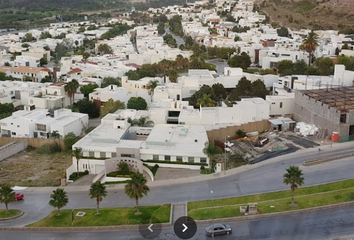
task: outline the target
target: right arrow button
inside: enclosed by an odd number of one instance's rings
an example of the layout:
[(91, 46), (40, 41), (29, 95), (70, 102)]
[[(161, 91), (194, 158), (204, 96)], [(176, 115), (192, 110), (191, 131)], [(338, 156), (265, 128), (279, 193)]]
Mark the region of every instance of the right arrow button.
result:
[(177, 219), (174, 224), (174, 231), (177, 236), (182, 239), (188, 239), (192, 238), (195, 234), (197, 230), (197, 225), (195, 221), (191, 218), (186, 216), (184, 216)]

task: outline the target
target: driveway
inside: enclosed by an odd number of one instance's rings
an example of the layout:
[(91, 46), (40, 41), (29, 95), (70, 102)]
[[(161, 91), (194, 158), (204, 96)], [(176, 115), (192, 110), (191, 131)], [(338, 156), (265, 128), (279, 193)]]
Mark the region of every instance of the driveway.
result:
[(168, 180), (181, 178), (185, 178), (197, 176), (200, 176), (200, 170), (181, 169), (173, 168), (159, 168), (156, 174), (155, 179), (156, 181), (161, 180)]

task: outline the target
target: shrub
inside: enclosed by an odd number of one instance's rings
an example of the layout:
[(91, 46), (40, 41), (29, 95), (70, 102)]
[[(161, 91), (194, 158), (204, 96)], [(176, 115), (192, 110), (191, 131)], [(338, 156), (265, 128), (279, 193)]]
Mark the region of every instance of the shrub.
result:
[(117, 171), (113, 171), (115, 172), (111, 172), (106, 175), (108, 177), (130, 177), (130, 174), (133, 172), (124, 173), (126, 172)]
[(205, 166), (201, 166), (200, 169), (201, 170), (205, 170)]
[(30, 145), (28, 145), (26, 149), (26, 151), (30, 152), (31, 151), (36, 150), (36, 148)]
[(44, 144), (40, 147), (37, 149), (37, 153), (40, 154), (50, 154), (54, 153), (59, 152), (62, 150), (60, 144), (56, 143), (48, 143)]
[(236, 131), (236, 135), (239, 137), (245, 137), (246, 136), (246, 132), (242, 129), (240, 129)]
[(118, 165), (119, 172), (123, 173), (121, 174), (124, 175), (128, 174), (130, 173), (129, 166), (126, 162), (121, 161)]
[(89, 171), (87, 170), (83, 172), (75, 172), (70, 175), (69, 180), (75, 181), (79, 179), (84, 176), (89, 174)]

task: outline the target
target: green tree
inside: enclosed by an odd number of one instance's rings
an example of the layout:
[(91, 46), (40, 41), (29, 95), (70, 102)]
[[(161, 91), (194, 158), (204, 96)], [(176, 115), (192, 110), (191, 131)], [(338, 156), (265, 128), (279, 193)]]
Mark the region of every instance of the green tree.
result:
[(252, 81), (252, 85), (251, 96), (255, 97), (259, 97), (265, 99), (266, 95), (270, 94), (269, 93), (269, 92), (266, 88), (263, 82), (259, 79), (253, 82)]
[(0, 187), (0, 203), (4, 203), (6, 208), (6, 212), (7, 214), (9, 210), (8, 208), (8, 204), (14, 201), (15, 201), (15, 193), (10, 185), (5, 184)]
[(215, 163), (214, 156), (220, 154), (224, 153), (223, 152), (222, 148), (219, 148), (221, 147), (215, 145), (212, 143), (206, 142), (205, 144), (205, 148), (203, 149), (203, 153), (208, 156), (209, 160), (213, 163)]
[(286, 168), (286, 172), (284, 175), (284, 184), (289, 185), (290, 185), (291, 193), (291, 205), (294, 206), (294, 193), (298, 186), (302, 186), (304, 184), (304, 180), (302, 170), (298, 169), (300, 168), (296, 166), (290, 166), (287, 170)]
[(290, 60), (282, 60), (277, 63), (277, 67), (278, 73), (281, 75), (279, 76), (292, 75), (293, 73), (293, 62)]
[(279, 28), (277, 30), (277, 34), (282, 37), (288, 37), (289, 35), (289, 33), (288, 28), (284, 27)]
[(90, 83), (81, 87), (80, 88), (80, 92), (84, 94), (84, 97), (88, 98), (86, 97), (88, 97), (90, 93), (92, 93), (94, 89), (98, 88), (98, 85), (95, 83)]
[(58, 189), (54, 190), (50, 197), (51, 198), (49, 202), (49, 204), (53, 207), (57, 208), (58, 210), (57, 216), (58, 215), (59, 217), (61, 208), (65, 207), (66, 205), (69, 201), (67, 194), (65, 190), (61, 188), (56, 188)]
[(304, 60), (299, 60), (294, 63), (293, 64), (293, 70), (292, 74), (295, 75), (303, 75), (305, 74), (308, 67), (308, 66)]
[(352, 56), (339, 55), (337, 58), (338, 62), (338, 64), (341, 64), (345, 65), (346, 70), (354, 71), (354, 57)]
[(160, 83), (156, 80), (150, 80), (148, 84), (147, 85), (148, 88), (150, 93), (153, 92), (154, 92), (154, 90), (159, 84)]
[(129, 175), (130, 171), (129, 166), (126, 162), (122, 161), (118, 164), (118, 169), (121, 174), (124, 175)]
[(0, 81), (5, 81), (6, 79), (6, 73), (2, 72), (0, 72)]
[(193, 107), (195, 108), (199, 108), (199, 105), (197, 104), (198, 100), (199, 99), (203, 97), (205, 95), (209, 95), (210, 98), (215, 101), (218, 101), (217, 97), (216, 97), (214, 92), (212, 88), (213, 87), (211, 87), (207, 85), (203, 85), (201, 88), (192, 95), (189, 101), (189, 105), (195, 106)]
[(197, 104), (198, 106), (207, 107), (215, 107), (216, 105), (216, 101), (212, 100), (208, 94), (204, 94), (202, 97), (197, 100)]
[(26, 33), (22, 40), (22, 42), (30, 42), (34, 40), (37, 40), (33, 37), (32, 33)]
[(54, 51), (55, 53), (55, 59), (59, 61), (69, 50), (69, 48), (63, 43), (57, 43), (57, 44)]
[(110, 85), (118, 85), (116, 86), (121, 87), (121, 78), (117, 77), (118, 78), (110, 77), (105, 77), (102, 82), (101, 84), (101, 88), (104, 88)]
[(40, 34), (40, 39), (43, 39), (52, 38), (52, 36), (49, 32), (45, 31)]
[(99, 215), (99, 205), (103, 198), (107, 196), (107, 193), (106, 186), (99, 181), (95, 181), (97, 182), (92, 183), (89, 191), (89, 195), (91, 199), (96, 199), (96, 215)]
[(239, 55), (234, 55), (233, 58), (232, 56), (228, 62), (229, 66), (232, 67), (239, 67), (245, 70), (246, 69), (250, 66), (251, 62), (250, 58), (248, 54), (244, 52), (243, 52)]
[(170, 70), (168, 73), (169, 80), (174, 83), (176, 83), (178, 78), (178, 75), (177, 71), (173, 70)]
[(108, 114), (109, 113), (113, 113), (117, 111), (119, 109), (125, 109), (125, 105), (124, 102), (116, 101), (112, 100), (114, 99), (109, 99), (108, 101), (104, 103), (100, 110), (100, 118), (102, 118)]
[(128, 101), (127, 105), (127, 109), (145, 110), (146, 110), (148, 105), (147, 104), (147, 103), (144, 98), (140, 97), (131, 97)]
[(68, 95), (70, 99), (71, 103), (72, 104), (74, 100), (74, 96), (76, 92), (78, 87), (79, 87), (79, 84), (77, 80), (75, 79), (71, 80), (73, 81), (67, 83), (64, 88), (65, 92), (67, 92)]
[(113, 52), (112, 48), (107, 44), (100, 44), (97, 49), (98, 53), (101, 54), (112, 54)]
[(81, 159), (82, 155), (82, 148), (75, 148), (74, 150), (73, 148), (71, 155), (72, 153), (72, 157), (75, 157), (77, 165), (77, 177), (79, 177), (79, 160)]
[(43, 66), (48, 64), (48, 62), (46, 58), (41, 58), (40, 61), (40, 66)]
[(161, 22), (160, 22), (157, 27), (158, 33), (159, 35), (163, 35), (165, 32), (165, 24)]
[(87, 98), (86, 98), (79, 100), (76, 104), (77, 108), (80, 113), (85, 113), (89, 115), (89, 118), (95, 118), (99, 117), (99, 111), (94, 103)]
[(222, 99), (226, 99), (227, 93), (224, 86), (222, 86), (224, 85), (220, 83), (216, 83), (212, 85), (212, 88), (215, 95), (217, 99), (218, 100)]
[(50, 134), (51, 138), (58, 139), (60, 138), (60, 136), (59, 132), (55, 130), (56, 131), (52, 131)]
[(147, 117), (141, 117), (138, 119), (134, 119), (128, 118), (128, 122), (133, 126), (148, 127), (152, 127), (154, 124), (154, 122)]
[(7, 103), (1, 104), (0, 102), (0, 119), (2, 119), (8, 117), (12, 115), (12, 113), (15, 109), (14, 105), (11, 103)]
[(147, 181), (144, 175), (140, 173), (133, 173), (131, 176), (131, 180), (128, 180), (128, 182), (125, 187), (125, 192), (128, 197), (132, 199), (135, 199), (136, 205), (136, 213), (134, 214), (138, 215), (142, 213), (139, 210), (139, 199), (141, 199), (144, 195), (147, 196), (147, 194), (150, 190), (148, 186), (146, 185)]
[(333, 75), (334, 73), (334, 65), (332, 59), (328, 58), (317, 58), (315, 62), (315, 66), (317, 67), (319, 74), (324, 76)]
[(237, 87), (230, 92), (228, 99), (232, 101), (238, 100), (243, 96), (251, 96), (252, 92), (252, 84), (246, 77), (242, 77), (236, 86)]
[(313, 54), (319, 45), (318, 40), (318, 36), (317, 34), (313, 32), (313, 29), (304, 40), (300, 46), (300, 50), (306, 51), (309, 55), (309, 61), (308, 63), (309, 67), (312, 62)]
[(72, 149), (72, 146), (80, 139), (79, 137), (74, 134), (76, 133), (70, 132), (64, 136), (64, 141), (65, 149), (68, 150)]

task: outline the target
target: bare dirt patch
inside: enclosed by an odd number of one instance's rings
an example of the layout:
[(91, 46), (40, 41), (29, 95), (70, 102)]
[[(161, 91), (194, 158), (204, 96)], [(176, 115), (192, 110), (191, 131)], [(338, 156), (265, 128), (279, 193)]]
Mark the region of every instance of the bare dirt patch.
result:
[(23, 152), (15, 155), (1, 162), (0, 163), (0, 182), (18, 186), (60, 186), (60, 179), (65, 177), (65, 171), (72, 163), (70, 152), (65, 152), (57, 153), (49, 155), (41, 154), (37, 154), (36, 151), (32, 151), (28, 152)]

